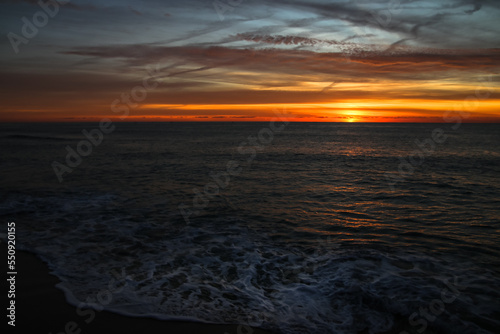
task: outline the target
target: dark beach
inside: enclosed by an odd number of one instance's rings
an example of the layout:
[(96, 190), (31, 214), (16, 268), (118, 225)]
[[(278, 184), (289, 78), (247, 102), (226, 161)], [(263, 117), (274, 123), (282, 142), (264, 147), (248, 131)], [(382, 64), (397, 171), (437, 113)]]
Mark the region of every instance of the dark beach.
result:
[(241, 334), (245, 333), (264, 334), (270, 332), (259, 329), (235, 325), (220, 325), (171, 321), (162, 321), (157, 319), (128, 317), (105, 311), (95, 311), (95, 318), (89, 323), (85, 323), (89, 316), (83, 317), (76, 313), (77, 308), (67, 303), (63, 292), (54, 286), (60, 282), (56, 276), (50, 274), (47, 265), (35, 255), (27, 252), (17, 252), (16, 259), (17, 264), (16, 291), (16, 321), (15, 332), (10, 327), (10, 332), (66, 334), (89, 333), (97, 334), (104, 333), (120, 333), (124, 334), (141, 333), (202, 333)]

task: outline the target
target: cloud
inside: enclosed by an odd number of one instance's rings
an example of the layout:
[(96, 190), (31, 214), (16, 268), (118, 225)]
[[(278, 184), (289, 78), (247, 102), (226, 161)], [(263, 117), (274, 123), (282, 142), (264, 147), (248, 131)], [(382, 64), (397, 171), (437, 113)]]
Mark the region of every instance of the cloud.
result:
[(462, 0), (458, 1), (455, 1), (451, 3), (445, 4), (443, 4), (441, 8), (444, 9), (454, 9), (464, 7), (468, 7), (473, 6), (473, 9), (464, 10), (463, 12), (470, 15), (471, 14), (478, 11), (483, 7), (483, 3), (487, 2), (489, 7), (490, 6), (499, 8), (497, 7), (495, 1), (481, 0)]
[(482, 5), (478, 3), (475, 4), (473, 9), (464, 11), (465, 13), (469, 14), (473, 14), (475, 12), (479, 11), (482, 7)]
[(249, 33), (240, 33), (235, 36), (236, 39), (241, 40), (256, 42), (261, 42), (269, 44), (280, 45), (280, 44), (289, 45), (298, 45), (317, 46), (322, 44), (325, 45), (337, 45), (343, 43), (333, 40), (320, 40), (320, 39), (295, 36), (287, 35), (289, 36), (275, 35), (261, 35)]
[(143, 14), (143, 13), (133, 8), (132, 6), (128, 6), (128, 7), (130, 10), (130, 11), (139, 16), (142, 16)]
[[(389, 52), (381, 52), (366, 50), (356, 54), (349, 55), (351, 62), (358, 64), (357, 68), (352, 67), (356, 64), (344, 64), (346, 55), (339, 52), (324, 53), (304, 50), (264, 49), (246, 49), (222, 47), (178, 47), (156, 46), (145, 44), (104, 46), (77, 47), (61, 53), (72, 55), (95, 57), (104, 59), (111, 58), (119, 59), (127, 65), (139, 66), (168, 61), (180, 61), (184, 64), (198, 65), (196, 69), (188, 70), (184, 73), (212, 68), (226, 67), (259, 70), (267, 70), (277, 72), (307, 74), (303, 72), (315, 72), (324, 73), (342, 71), (338, 66), (342, 65), (344, 69), (354, 75), (369, 75), (370, 70), (385, 73), (397, 72), (414, 74), (421, 72), (436, 72), (452, 69), (491, 69), (499, 67), (500, 49), (466, 50), (445, 50), (426, 48), (396, 47)], [(267, 40), (270, 44), (293, 43), (316, 43), (316, 41), (307, 38), (297, 39), (287, 36), (239, 36), (254, 41)]]
[[(84, 5), (76, 4), (73, 2), (68, 1), (68, 2), (60, 5), (65, 8), (70, 8), (76, 10), (96, 10), (97, 8), (98, 7), (92, 5), (86, 4)], [(27, 3), (33, 5), (39, 6), (39, 4), (38, 4), (40, 0), (0, 0), (0, 3)]]
[[(412, 45), (433, 46), (438, 44), (442, 47), (455, 47), (461, 44), (478, 44), (484, 47), (498, 46), (498, 41), (492, 34), (483, 40), (478, 40), (471, 37), (492, 27), (486, 22), (476, 22), (464, 35), (456, 34), (450, 35), (450, 31), (462, 30), (464, 22), (462, 18), (485, 8), (493, 15), (500, 9), (500, 2), (484, 0), (468, 0), (440, 2), (433, 2), (424, 0), (395, 2), (387, 1), (354, 1), (338, 2), (314, 0), (310, 1), (277, 0), (272, 2), (277, 8), (301, 11), (305, 17), (310, 13), (322, 20), (330, 20), (330, 22), (347, 23), (344, 32), (351, 32), (349, 36), (365, 36), (370, 35), (371, 40), (385, 41), (386, 45), (399, 44), (411, 41)], [(319, 27), (308, 21), (312, 28), (318, 32)], [(356, 30), (356, 34), (352, 34), (352, 30)], [(499, 29), (493, 28), (497, 33)]]

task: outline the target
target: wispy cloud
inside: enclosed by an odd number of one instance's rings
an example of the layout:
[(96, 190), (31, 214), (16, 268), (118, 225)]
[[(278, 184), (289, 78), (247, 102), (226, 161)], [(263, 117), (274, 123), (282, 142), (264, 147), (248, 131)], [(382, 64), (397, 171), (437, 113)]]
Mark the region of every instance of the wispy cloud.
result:
[[(370, 112), (379, 113), (378, 101), (407, 101), (402, 104), (385, 106), (394, 115), (398, 113), (434, 117), (424, 110), (463, 99), (475, 91), (474, 83), (487, 74), (493, 74), (487, 87), (496, 93), (499, 89), (500, 51), (498, 16), (500, 12), (500, 2), (492, 0), (401, 0), (399, 7), (386, 0), (358, 1), (336, 0), (298, 0), (248, 1), (225, 14), (225, 20), (221, 22), (211, 2), (196, 0), (175, 1), (171, 0), (127, 0), (109, 3), (75, 0), (64, 6), (73, 10), (61, 11), (34, 40), (25, 45), (26, 52), (17, 57), (4, 53), (0, 54), (3, 98), (0, 110), (15, 115), (15, 111), (55, 115), (71, 110), (83, 117), (109, 112), (109, 102), (144, 78), (145, 67), (155, 64), (161, 66), (158, 76), (164, 80), (160, 88), (148, 93), (148, 103), (159, 105), (182, 105), (187, 103), (205, 105), (211, 114), (205, 116), (199, 109), (179, 110), (203, 117), (225, 117), (226, 109), (215, 109), (220, 104), (295, 104), (304, 109), (299, 117), (309, 117), (323, 109), (336, 113), (348, 108)], [(11, 31), (21, 34), (22, 16), (31, 17), (38, 6), (38, 0), (0, 0), (4, 35)], [(252, 111), (242, 106), (232, 117), (252, 117)], [(161, 108), (152, 110), (140, 109), (141, 117), (149, 113), (161, 115)], [(335, 107), (328, 103), (346, 103)], [(265, 111), (255, 111), (259, 118)], [(11, 42), (4, 38), (3, 46)]]

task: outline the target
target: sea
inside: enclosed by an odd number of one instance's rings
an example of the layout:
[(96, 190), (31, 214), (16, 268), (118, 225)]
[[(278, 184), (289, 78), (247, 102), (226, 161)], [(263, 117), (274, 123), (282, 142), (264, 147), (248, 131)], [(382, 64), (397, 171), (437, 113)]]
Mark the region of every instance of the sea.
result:
[[(400, 327), (409, 333), (500, 333), (500, 124), (326, 123), (275, 122), (268, 122), (58, 123), (6, 123), (0, 125), (0, 213), (3, 222), (16, 222), (16, 248), (37, 254), (58, 278), (69, 304), (139, 317), (254, 326), (281, 334), (328, 333), (385, 333)], [(7, 239), (6, 226), (0, 236)]]

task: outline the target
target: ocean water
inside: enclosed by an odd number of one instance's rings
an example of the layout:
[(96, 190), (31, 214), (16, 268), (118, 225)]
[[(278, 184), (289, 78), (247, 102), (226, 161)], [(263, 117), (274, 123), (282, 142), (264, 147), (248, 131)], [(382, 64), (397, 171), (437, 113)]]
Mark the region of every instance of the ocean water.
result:
[[(127, 315), (217, 323), (249, 324), (280, 333), (384, 333), (398, 325), (413, 333), (500, 333), (500, 124), (464, 124), (454, 128), (449, 124), (384, 124), (306, 123), (275, 124), (263, 123), (116, 123), (114, 132), (103, 135), (102, 142), (59, 180), (54, 170), (53, 161), (66, 165), (67, 146), (76, 150), (84, 131), (99, 127), (91, 122), (60, 124), (0, 124), (1, 217), (5, 221), (16, 221), (17, 248), (34, 252), (49, 263), (70, 303), (109, 310)], [(89, 147), (80, 145), (81, 152), (88, 153)]]

